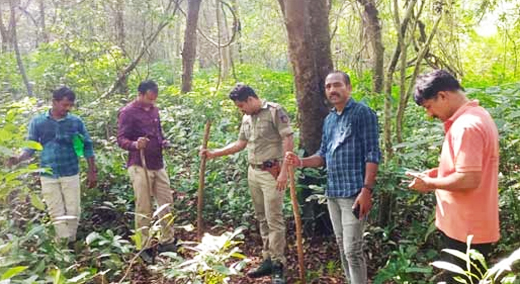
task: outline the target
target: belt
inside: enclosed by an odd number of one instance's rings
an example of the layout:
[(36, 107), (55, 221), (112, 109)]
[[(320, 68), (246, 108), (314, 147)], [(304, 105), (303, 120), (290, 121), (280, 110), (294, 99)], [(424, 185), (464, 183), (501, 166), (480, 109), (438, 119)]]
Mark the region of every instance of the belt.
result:
[(261, 170), (265, 170), (266, 168), (270, 168), (270, 167), (278, 162), (278, 159), (273, 159), (265, 161), (261, 164), (254, 164), (250, 163), (250, 166), (254, 169)]
[(253, 169), (260, 170), (261, 170), (263, 166), (261, 165), (263, 164), (250, 164), (250, 165)]

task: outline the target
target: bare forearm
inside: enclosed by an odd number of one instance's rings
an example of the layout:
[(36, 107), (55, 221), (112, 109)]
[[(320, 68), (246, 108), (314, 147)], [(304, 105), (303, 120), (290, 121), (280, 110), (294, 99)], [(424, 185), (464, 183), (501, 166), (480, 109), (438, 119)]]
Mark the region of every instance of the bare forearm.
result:
[(375, 184), (376, 180), (377, 173), (378, 169), (378, 164), (372, 163), (366, 163), (365, 170), (365, 172), (364, 185), (370, 188), (373, 188)]
[(440, 189), (457, 192), (469, 190), (477, 188), (480, 184), (481, 180), (481, 172), (464, 172), (466, 173), (455, 172), (445, 177), (435, 178), (431, 178), (431, 187), (435, 189)]
[(95, 157), (93, 156), (87, 158), (88, 168), (89, 171), (97, 172), (97, 168), (95, 162)]
[(301, 159), (301, 167), (319, 167), (324, 166), (324, 160), (321, 156), (315, 155), (309, 157)]
[(233, 154), (238, 152), (244, 149), (247, 144), (247, 142), (245, 141), (239, 140), (226, 146), (222, 148), (212, 151), (213, 156), (215, 157), (219, 157)]

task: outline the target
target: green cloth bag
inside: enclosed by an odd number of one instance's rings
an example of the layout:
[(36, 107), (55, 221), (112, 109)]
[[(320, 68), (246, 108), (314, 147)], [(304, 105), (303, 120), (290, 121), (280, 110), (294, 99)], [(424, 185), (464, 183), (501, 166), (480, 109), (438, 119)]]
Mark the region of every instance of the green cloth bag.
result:
[(74, 134), (72, 137), (73, 147), (75, 152), (78, 157), (83, 157), (84, 155), (84, 139), (83, 135), (79, 134)]

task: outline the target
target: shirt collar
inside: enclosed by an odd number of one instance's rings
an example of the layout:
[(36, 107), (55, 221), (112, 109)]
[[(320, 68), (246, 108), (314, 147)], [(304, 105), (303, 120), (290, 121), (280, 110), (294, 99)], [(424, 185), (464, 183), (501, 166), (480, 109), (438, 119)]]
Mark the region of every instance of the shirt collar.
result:
[(49, 119), (52, 119), (58, 121), (64, 120), (70, 117), (70, 113), (67, 113), (65, 117), (58, 119), (53, 118), (51, 114), (52, 108), (50, 109), (45, 113), (45, 117)]
[(149, 106), (141, 102), (136, 99), (137, 100), (134, 100), (133, 104), (134, 106), (142, 109), (146, 109), (148, 106), (150, 110), (151, 110), (155, 108), (155, 105), (153, 105)]
[(468, 110), (471, 108), (480, 106), (479, 105), (479, 101), (477, 100), (471, 100), (462, 106), (448, 119), (444, 122), (444, 126), (446, 131), (448, 130), (455, 121), (458, 118)]
[(347, 110), (353, 107), (356, 102), (355, 101), (351, 96), (347, 102), (345, 107), (341, 113), (338, 113), (335, 107), (334, 107), (330, 110), (337, 115), (340, 116), (346, 112), (346, 110)]

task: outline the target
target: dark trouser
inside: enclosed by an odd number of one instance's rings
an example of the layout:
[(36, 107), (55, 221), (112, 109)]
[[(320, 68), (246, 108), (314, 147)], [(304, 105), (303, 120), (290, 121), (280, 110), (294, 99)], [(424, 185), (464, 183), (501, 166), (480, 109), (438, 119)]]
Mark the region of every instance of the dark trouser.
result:
[[(440, 230), (443, 240), (444, 248), (454, 249), (463, 252), (465, 255), (467, 248), (466, 243), (451, 238), (446, 235)], [(456, 265), (460, 267), (465, 271), (468, 271), (467, 266), (468, 264), (463, 260), (453, 255), (446, 252), (442, 252), (441, 255), (442, 260)], [(478, 280), (482, 278), (486, 270), (478, 260), (470, 259), (476, 266), (471, 265), (471, 273), (477, 276), (479, 278), (473, 277), (472, 278), (473, 283), (478, 283)], [(480, 252), (484, 257), (487, 261), (489, 255), (492, 250), (492, 243), (485, 243), (481, 244), (471, 244), (471, 249), (474, 249)], [(460, 283), (453, 279), (454, 277), (459, 276), (466, 279), (467, 283), (471, 283), (468, 276), (454, 273), (446, 271), (446, 272), (440, 280), (450, 284), (452, 283), (456, 284)]]

